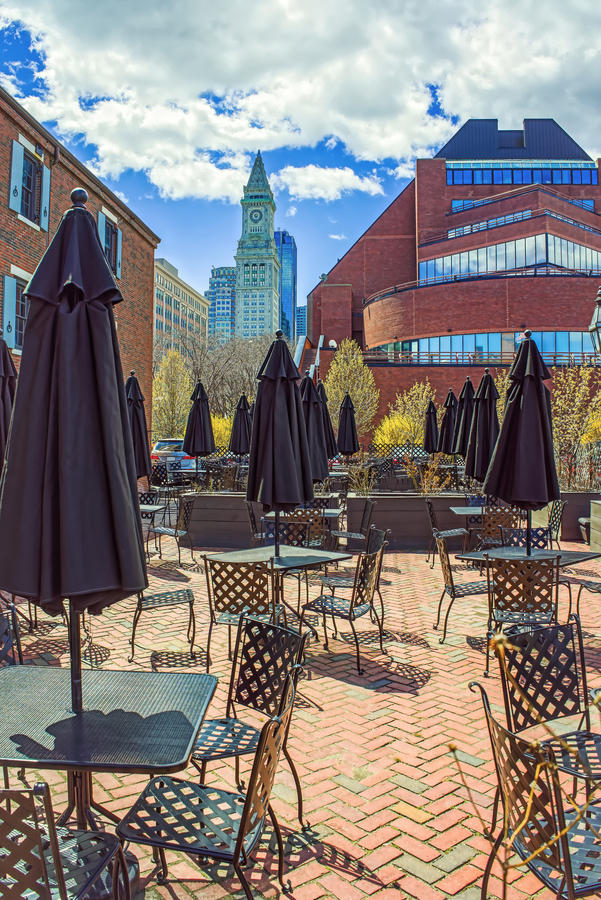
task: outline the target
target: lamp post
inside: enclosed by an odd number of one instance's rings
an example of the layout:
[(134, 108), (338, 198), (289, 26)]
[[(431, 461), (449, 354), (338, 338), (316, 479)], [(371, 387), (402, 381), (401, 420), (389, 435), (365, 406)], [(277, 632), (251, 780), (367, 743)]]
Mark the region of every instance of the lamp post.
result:
[(597, 356), (601, 356), (601, 285), (597, 291), (596, 303), (591, 322), (589, 326), (589, 333), (593, 346), (594, 352)]

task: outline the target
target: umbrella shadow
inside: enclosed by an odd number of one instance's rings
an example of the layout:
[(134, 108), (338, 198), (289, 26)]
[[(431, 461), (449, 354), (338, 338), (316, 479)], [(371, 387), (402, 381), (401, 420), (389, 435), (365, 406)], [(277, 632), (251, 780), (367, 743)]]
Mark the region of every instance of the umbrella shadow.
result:
[(188, 651), (165, 650), (151, 651), (150, 662), (152, 671), (158, 672), (162, 669), (196, 669), (201, 666), (205, 669), (207, 660), (205, 649), (198, 648), (193, 654)]
[[(49, 745), (41, 744), (30, 735), (17, 733), (10, 736), (18, 751), (29, 758), (61, 762), (94, 761), (118, 767), (119, 760), (126, 755), (128, 760), (127, 769), (135, 765), (156, 768), (173, 765), (173, 741), (178, 747), (187, 745), (194, 737), (194, 727), (183, 713), (172, 710), (146, 716), (120, 709), (105, 713), (98, 710), (84, 710), (80, 713), (60, 720), (47, 727), (44, 733), (54, 739)], [(152, 757), (149, 764), (149, 748), (152, 748)], [(139, 762), (134, 762), (139, 752)]]
[(155, 578), (173, 581), (189, 582), (189, 577), (183, 572), (176, 568), (173, 561), (163, 561), (161, 562), (148, 564), (147, 569), (149, 575)]

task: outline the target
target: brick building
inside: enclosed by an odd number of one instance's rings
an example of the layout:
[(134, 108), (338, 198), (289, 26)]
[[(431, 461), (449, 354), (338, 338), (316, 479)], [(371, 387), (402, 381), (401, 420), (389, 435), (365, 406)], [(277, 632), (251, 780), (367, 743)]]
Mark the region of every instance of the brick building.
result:
[[(525, 120), (521, 130), (501, 131), (495, 119), (469, 120), (432, 159), (418, 159), (413, 180), (308, 295), (308, 335), (313, 347), (352, 336), (361, 344), (381, 390), (381, 415), (398, 391), (427, 376), (438, 390), (439, 401), (450, 386), (459, 390), (467, 374), (480, 377), (474, 368), (507, 366), (513, 358), (517, 336), (527, 327), (532, 330), (548, 364), (579, 363), (593, 358), (588, 329), (601, 270), (601, 194), (599, 167), (553, 119)], [(332, 351), (320, 350), (320, 373), (326, 372)], [(302, 366), (311, 361), (315, 353), (308, 348)]]
[(22, 293), (54, 233), (65, 210), (71, 206), (70, 191), (80, 185), (89, 193), (87, 208), (97, 219), (100, 238), (124, 300), (114, 308), (124, 374), (135, 368), (146, 400), (147, 416), (150, 420), (152, 392), (153, 290), (154, 251), (160, 240), (131, 210), (4, 90), (0, 88), (0, 260), (1, 294), (0, 320), (6, 340), (18, 366), (28, 308)]

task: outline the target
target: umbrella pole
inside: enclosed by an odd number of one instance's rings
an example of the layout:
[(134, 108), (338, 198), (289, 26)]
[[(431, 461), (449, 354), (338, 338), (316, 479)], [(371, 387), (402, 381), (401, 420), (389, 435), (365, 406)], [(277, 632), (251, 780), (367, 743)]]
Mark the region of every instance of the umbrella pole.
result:
[(276, 508), (275, 515), (275, 558), (279, 558), (280, 554), (280, 548), (279, 525), (279, 520), (280, 512)]
[(527, 509), (527, 517), (526, 540), (526, 555), (531, 557), (532, 553), (531, 542), (532, 518), (532, 513), (531, 509)]
[(80, 619), (80, 613), (75, 609), (71, 600), (69, 602), (69, 639), (71, 674), (71, 688), (72, 708), (75, 713), (83, 711), (82, 690), (81, 644)]

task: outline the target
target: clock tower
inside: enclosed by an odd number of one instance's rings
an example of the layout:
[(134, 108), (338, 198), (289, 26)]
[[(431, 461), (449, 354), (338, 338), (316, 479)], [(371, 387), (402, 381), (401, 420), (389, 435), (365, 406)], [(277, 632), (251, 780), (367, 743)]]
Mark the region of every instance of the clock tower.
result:
[(274, 238), (274, 224), (275, 202), (266, 174), (260, 151), (255, 159), (250, 177), (241, 200), (242, 210), (242, 232), (235, 257), (236, 266), (235, 313), (235, 334), (239, 337), (250, 337), (274, 332), (279, 328), (280, 314), (279, 281), (279, 261)]

